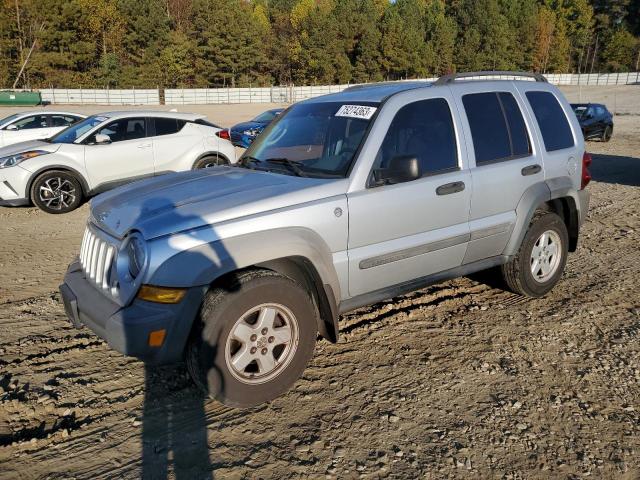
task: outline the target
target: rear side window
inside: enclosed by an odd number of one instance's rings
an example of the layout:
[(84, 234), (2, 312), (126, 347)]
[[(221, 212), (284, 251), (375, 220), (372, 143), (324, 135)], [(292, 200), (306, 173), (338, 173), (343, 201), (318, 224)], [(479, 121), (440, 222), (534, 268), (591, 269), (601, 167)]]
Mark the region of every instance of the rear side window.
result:
[(170, 118), (154, 118), (155, 126), (155, 135), (158, 136), (174, 134), (179, 132), (183, 128), (187, 121)]
[(485, 93), (469, 94), (462, 96), (463, 103), (471, 131), (477, 165), (485, 164), (528, 156), (531, 152), (529, 139), (524, 120), (521, 112), (514, 97), (509, 92), (489, 92)]
[(396, 156), (415, 156), (419, 161), (423, 175), (428, 175), (453, 170), (458, 168), (456, 137), (449, 105), (445, 99), (438, 98), (419, 101), (406, 105), (399, 110), (389, 128), (380, 149), (376, 162), (376, 168), (386, 168), (392, 158)]
[(571, 129), (563, 109), (554, 95), (550, 92), (534, 91), (528, 91), (526, 96), (531, 106), (539, 126), (547, 152), (573, 147), (574, 141)]

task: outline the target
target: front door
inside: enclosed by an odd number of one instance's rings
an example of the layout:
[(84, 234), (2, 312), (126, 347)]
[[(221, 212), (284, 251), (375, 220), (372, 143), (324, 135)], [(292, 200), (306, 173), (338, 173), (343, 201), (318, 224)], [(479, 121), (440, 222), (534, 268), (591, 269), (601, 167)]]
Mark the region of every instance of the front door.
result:
[[(460, 266), (464, 257), (469, 237), (468, 221), (471, 184), (469, 172), (465, 168), (464, 151), (459, 148), (459, 126), (452, 115), (452, 99), (441, 94), (434, 96), (429, 92), (422, 92), (421, 96), (426, 98), (407, 104), (389, 101), (385, 116), (391, 121), (373, 162), (372, 173), (365, 188), (349, 193), (349, 294), (354, 296), (370, 292)], [(388, 167), (391, 159), (400, 156), (417, 157), (420, 166), (422, 178), (392, 185), (376, 185), (374, 171)]]
[(2, 134), (3, 147), (21, 142), (42, 139), (47, 137), (48, 127), (47, 119), (45, 115), (33, 115), (19, 119), (3, 128)]
[[(123, 118), (109, 123), (90, 136), (85, 142), (85, 163), (92, 190), (103, 190), (154, 174), (154, 162), (151, 138), (147, 138), (147, 118)], [(110, 143), (96, 144), (96, 134), (109, 136)]]

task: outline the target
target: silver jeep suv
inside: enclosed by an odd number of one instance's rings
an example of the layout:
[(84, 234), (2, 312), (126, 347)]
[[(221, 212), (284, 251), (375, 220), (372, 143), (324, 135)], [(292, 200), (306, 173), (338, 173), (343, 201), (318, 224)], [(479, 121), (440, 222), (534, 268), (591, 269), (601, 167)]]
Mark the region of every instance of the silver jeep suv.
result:
[(339, 314), (434, 283), (498, 266), (509, 289), (520, 294), (537, 297), (546, 294), (560, 280), (569, 252), (576, 250), (579, 230), (588, 210), (589, 155), (585, 153), (580, 125), (563, 95), (540, 75), (508, 72), (509, 79), (484, 78), (488, 72), (445, 76), (434, 82), (402, 82), (364, 85), (292, 105), (256, 139), (236, 167), (223, 167), (166, 175), (120, 188), (94, 199), (79, 258), (69, 266), (61, 291), (67, 314), (76, 326), (86, 325), (118, 351), (155, 364), (185, 360), (194, 381), (212, 397), (230, 406), (247, 407), (268, 401), (286, 391), (302, 373), (313, 352), (318, 334), (334, 343), (338, 339)]

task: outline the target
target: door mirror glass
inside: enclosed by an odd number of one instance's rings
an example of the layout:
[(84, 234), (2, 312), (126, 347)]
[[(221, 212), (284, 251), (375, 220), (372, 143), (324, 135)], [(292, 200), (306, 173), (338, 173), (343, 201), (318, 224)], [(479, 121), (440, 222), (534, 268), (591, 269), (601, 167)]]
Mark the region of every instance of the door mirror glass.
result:
[(95, 135), (95, 139), (94, 144), (99, 145), (109, 144), (111, 143), (111, 139), (108, 135), (99, 133)]
[(407, 155), (400, 155), (391, 158), (387, 168), (381, 168), (374, 171), (374, 182), (376, 186), (382, 185), (402, 183), (415, 180), (421, 178), (421, 169), (418, 160), (415, 156)]

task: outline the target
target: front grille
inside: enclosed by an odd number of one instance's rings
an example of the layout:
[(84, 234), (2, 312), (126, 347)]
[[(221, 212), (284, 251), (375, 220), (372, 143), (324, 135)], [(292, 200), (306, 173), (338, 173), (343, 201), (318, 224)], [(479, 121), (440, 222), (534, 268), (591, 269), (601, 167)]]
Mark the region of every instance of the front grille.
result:
[(83, 239), (80, 252), (80, 263), (87, 279), (93, 283), (96, 287), (112, 295), (116, 295), (116, 288), (111, 286), (110, 278), (113, 262), (116, 252), (116, 247), (98, 236), (87, 226)]

